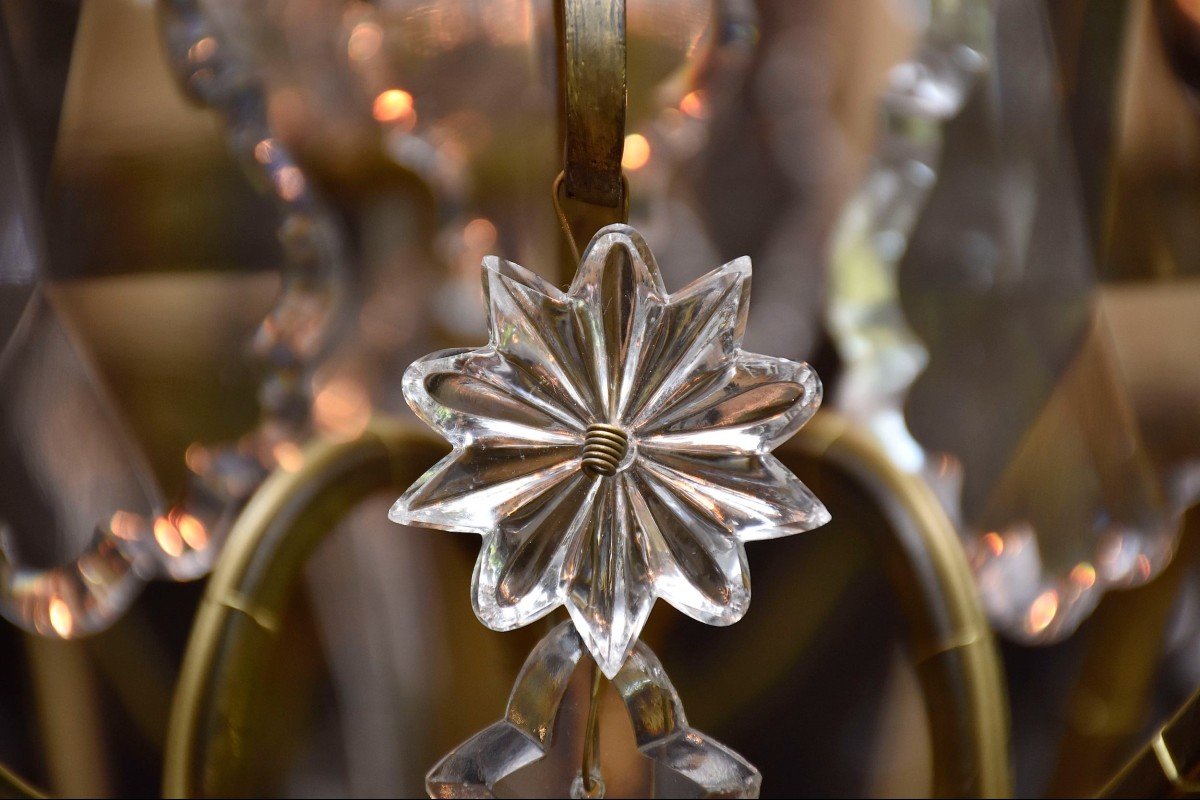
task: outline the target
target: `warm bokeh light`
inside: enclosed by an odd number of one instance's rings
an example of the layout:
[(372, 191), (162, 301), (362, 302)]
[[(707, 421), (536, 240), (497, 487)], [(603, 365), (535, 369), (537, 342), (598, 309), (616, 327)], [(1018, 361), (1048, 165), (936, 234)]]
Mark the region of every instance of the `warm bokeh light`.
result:
[(285, 201), (294, 201), (302, 194), (305, 188), (305, 179), (300, 170), (294, 166), (286, 166), (278, 170), (275, 176), (275, 181), (278, 194)]
[(296, 443), (289, 441), (283, 441), (276, 444), (272, 449), (272, 455), (280, 468), (287, 472), (297, 472), (303, 467), (304, 461), (303, 451)]
[(486, 218), (476, 218), (467, 223), (463, 231), (463, 238), (467, 248), (473, 251), (481, 251), (490, 248), (496, 241), (498, 233), (494, 224)]
[(699, 90), (694, 90), (685, 95), (680, 102), (679, 107), (682, 112), (691, 117), (697, 119), (704, 119), (708, 113), (708, 109), (703, 92)]
[(254, 148), (254, 155), (256, 160), (262, 164), (269, 164), (275, 156), (276, 146), (272, 138), (267, 138), (258, 142)]
[(212, 455), (206, 447), (198, 442), (194, 442), (187, 447), (185, 454), (185, 462), (189, 470), (198, 475), (202, 475), (206, 473), (211, 469), (212, 463)]
[(217, 50), (218, 44), (217, 40), (210, 36), (206, 36), (195, 42), (188, 50), (188, 57), (190, 61), (197, 63), (205, 61), (211, 57)]
[(1095, 583), (1097, 574), (1093, 565), (1087, 562), (1080, 562), (1071, 571), (1069, 576), (1071, 581), (1076, 585), (1082, 589), (1090, 589)]
[(414, 112), (414, 101), (412, 95), (402, 89), (390, 89), (380, 93), (376, 98), (373, 104), (372, 112), (375, 119), (381, 122), (396, 122), (411, 117)]
[(1004, 539), (996, 532), (989, 532), (982, 537), (982, 541), (985, 547), (990, 551), (993, 556), (1000, 556), (1004, 551)]
[(155, 539), (162, 551), (175, 559), (184, 553), (184, 543), (176, 526), (166, 517), (159, 517), (154, 521), (153, 530)]
[(347, 378), (335, 378), (326, 383), (316, 392), (313, 403), (313, 416), (316, 426), (325, 434), (335, 438), (348, 440), (359, 437), (365, 429), (371, 417), (372, 406), (368, 393), (360, 382)]
[(109, 522), (109, 529), (116, 537), (129, 541), (136, 540), (143, 527), (143, 518), (136, 514), (122, 510), (118, 510), (112, 516)]
[(635, 171), (645, 166), (649, 161), (651, 154), (651, 147), (645, 136), (636, 133), (628, 135), (625, 139), (623, 156), (621, 161), (623, 169)]
[(68, 605), (61, 597), (54, 596), (49, 599), (48, 610), (49, 622), (57, 634), (63, 638), (68, 638), (73, 634), (74, 624), (72, 614)]
[(353, 61), (359, 62), (367, 60), (374, 56), (379, 51), (383, 38), (383, 32), (379, 25), (372, 22), (363, 22), (354, 26), (348, 39), (347, 46), (348, 57)]
[(180, 512), (174, 516), (176, 527), (184, 542), (193, 550), (199, 551), (205, 549), (209, 541), (207, 529), (197, 518), (184, 512)]
[(1039, 633), (1045, 630), (1051, 623), (1057, 614), (1059, 606), (1059, 598), (1056, 590), (1047, 590), (1037, 597), (1031, 605), (1028, 614), (1028, 628), (1031, 633)]

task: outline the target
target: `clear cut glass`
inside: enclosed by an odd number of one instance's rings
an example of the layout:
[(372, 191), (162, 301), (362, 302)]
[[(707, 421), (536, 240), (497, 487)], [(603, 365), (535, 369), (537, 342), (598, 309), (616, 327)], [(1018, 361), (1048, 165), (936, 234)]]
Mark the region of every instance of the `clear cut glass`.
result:
[[(539, 762), (557, 748), (556, 729), (570, 680), (583, 654), (582, 640), (566, 621), (552, 630), (530, 654), (512, 690), (504, 718), (471, 737), (438, 762), (426, 776), (428, 795), (447, 798), (523, 796), (535, 786), (561, 796), (584, 797), (579, 776), (571, 786), (544, 786), (558, 776), (519, 774), (537, 771)], [(757, 798), (762, 781), (759, 772), (737, 753), (689, 726), (680, 700), (655, 654), (640, 642), (622, 669), (614, 676), (614, 685), (629, 713), (638, 749), (651, 763), (651, 797), (695, 797)], [(516, 789), (519, 782), (522, 793), (510, 794), (504, 789)]]
[(666, 292), (653, 257), (640, 234), (624, 224), (601, 229), (587, 249), (573, 283), (565, 293), (516, 264), (489, 256), (483, 270), (491, 341), (484, 348), (438, 352), (414, 363), (404, 375), (405, 398), (420, 418), (451, 442), (454, 451), (421, 477), (394, 505), (389, 517), (399, 523), (482, 534), (483, 542), (473, 580), (474, 609), (482, 622), (499, 631), (523, 626), (564, 604), (592, 655), (610, 678), (621, 669), (658, 596), (696, 620), (715, 625), (734, 624), (747, 610), (750, 594), (744, 542), (805, 531), (829, 520), (827, 510), (770, 452), (809, 419), (820, 403), (821, 383), (808, 365), (741, 350), (748, 307), (751, 263), (745, 258), (728, 263), (673, 295)]
[[(0, 346), (0, 457), (4, 477), (0, 484), (0, 614), (27, 629), (51, 637), (73, 638), (108, 626), (128, 607), (146, 580), (158, 571), (160, 560), (153, 524), (163, 504), (148, 465), (44, 289), (37, 288), (29, 295), (11, 335)], [(0, 293), (11, 297), (18, 290), (0, 285)]]
[(1147, 353), (1163, 358), (1171, 342), (1135, 349), (1133, 314), (1142, 313), (1164, 332), (1170, 328), (1161, 296), (1141, 312), (1129, 291), (1106, 285), (1092, 248), (1072, 142), (1064, 112), (1047, 12), (1037, 4), (936, 1), (919, 51), (892, 70), (881, 104), (882, 123), (876, 161), (844, 214), (835, 242), (829, 325), (847, 366), (834, 398), (840, 409), (873, 432), (898, 466), (926, 477), (957, 524), (993, 625), (1011, 637), (1034, 644), (1056, 641), (1072, 633), (1107, 590), (1145, 583), (1171, 558), (1181, 511), (1196, 500), (1186, 475), (1149, 447), (1144, 393), (1138, 391)]

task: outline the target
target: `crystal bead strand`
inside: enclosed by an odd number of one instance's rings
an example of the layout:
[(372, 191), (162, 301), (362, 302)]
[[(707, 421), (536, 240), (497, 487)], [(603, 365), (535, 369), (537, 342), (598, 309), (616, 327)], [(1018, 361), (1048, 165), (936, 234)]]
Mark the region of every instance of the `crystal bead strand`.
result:
[(927, 351), (908, 326), (900, 302), (896, 269), (920, 212), (936, 180), (943, 137), (943, 126), (960, 112), (975, 81), (990, 60), (991, 12), (989, 0), (932, 0), (928, 4), (928, 23), (916, 54), (891, 69), (883, 95), (877, 155), (866, 176), (845, 207), (833, 236), (828, 323), (845, 366), (834, 404), (873, 431), (900, 467), (915, 471), (923, 467), (924, 453), (907, 429), (901, 412), (905, 396), (927, 361)]
[(229, 149), (274, 201), (280, 218), (278, 231), (283, 250), (283, 289), (276, 304), (257, 330), (252, 346), (267, 368), (259, 396), (263, 416), (257, 429), (234, 444), (209, 447), (194, 443), (187, 458), (192, 480), (178, 514), (214, 527), (206, 532), (209, 546), (198, 551), (186, 546), (183, 558), (168, 558), (172, 575), (189, 578), (205, 573), (211, 566), (222, 538), (238, 509), (272, 468), (297, 469), (302, 458), (300, 446), (310, 430), (311, 371), (323, 356), (346, 306), (350, 275), (343, 235), (332, 213), (285, 145), (273, 136), (267, 112), (267, 95), (259, 78), (198, 0), (169, 0), (160, 5), (160, 22), (169, 60), (188, 95), (219, 114), (226, 128)]

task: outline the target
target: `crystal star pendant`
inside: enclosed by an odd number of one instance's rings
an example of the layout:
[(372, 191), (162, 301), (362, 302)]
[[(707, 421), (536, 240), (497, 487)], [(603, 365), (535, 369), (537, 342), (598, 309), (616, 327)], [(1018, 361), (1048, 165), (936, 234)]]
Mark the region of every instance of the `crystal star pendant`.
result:
[(748, 257), (733, 261), (669, 295), (642, 236), (624, 224), (600, 229), (587, 248), (570, 289), (565, 293), (518, 265), (490, 256), (482, 263), (490, 339), (485, 348), (437, 352), (412, 364), (404, 376), (405, 398), (419, 417), (453, 444), (453, 452), (416, 480), (388, 515), (398, 523), (482, 534), (484, 542), (473, 575), (473, 606), (482, 623), (495, 630), (517, 629), (564, 605), (588, 650), (609, 679), (620, 672), (658, 596), (705, 624), (729, 625), (743, 617), (751, 595), (744, 542), (798, 533), (829, 521), (828, 511), (771, 452), (809, 419), (820, 404), (821, 383), (807, 364), (741, 351), (752, 274)]

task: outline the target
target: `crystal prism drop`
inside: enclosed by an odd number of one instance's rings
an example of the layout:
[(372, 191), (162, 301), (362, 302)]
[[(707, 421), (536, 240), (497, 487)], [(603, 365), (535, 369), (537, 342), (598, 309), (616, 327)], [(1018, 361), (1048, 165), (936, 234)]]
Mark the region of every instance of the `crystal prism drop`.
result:
[[(1022, 641), (1049, 642), (1067, 635), (1087, 616), (1104, 590), (1148, 580), (1170, 559), (1187, 474), (1152, 458), (1135, 411), (1129, 364), (1118, 364), (1119, 341), (1104, 315), (1106, 292), (1097, 277), (1072, 146), (1062, 114), (1057, 65), (1045, 9), (1027, 4), (935, 3), (924, 43), (915, 57), (893, 70), (883, 104), (886, 119), (877, 162), (845, 215), (837, 238), (830, 323), (848, 367), (835, 402), (875, 434), (898, 466), (926, 477), (960, 528), (991, 620), (1001, 630)], [(964, 78), (987, 66), (990, 74), (968, 95)], [(928, 79), (939, 85), (917, 90)]]
[[(426, 785), (430, 798), (473, 798), (506, 796), (499, 790), (503, 780), (547, 757), (556, 746), (556, 727), (571, 676), (584, 655), (583, 642), (568, 621), (557, 625), (533, 650), (517, 678), (503, 719), (474, 735), (442, 759), (428, 773)], [(757, 770), (737, 753), (688, 726), (683, 707), (657, 657), (641, 642), (612, 681), (628, 711), (639, 752), (651, 762), (652, 797), (757, 798), (762, 779)], [(548, 796), (583, 796), (578, 776), (572, 786), (547, 787)]]
[(0, 455), (5, 467), (4, 481), (0, 482), (0, 609), (8, 619), (43, 635), (69, 639), (107, 626), (123, 612), (145, 581), (158, 568), (152, 523), (162, 507), (152, 475), (44, 291), (39, 290), (29, 297), (16, 329), (5, 344), (0, 369)]

